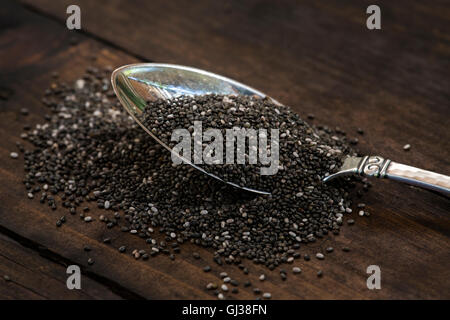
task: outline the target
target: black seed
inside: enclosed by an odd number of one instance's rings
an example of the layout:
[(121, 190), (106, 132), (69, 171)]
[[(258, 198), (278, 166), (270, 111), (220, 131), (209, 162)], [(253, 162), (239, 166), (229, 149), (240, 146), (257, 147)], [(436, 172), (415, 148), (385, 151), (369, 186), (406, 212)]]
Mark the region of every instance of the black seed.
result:
[[(284, 168), (272, 176), (261, 176), (258, 164), (201, 166), (230, 182), (272, 192), (270, 197), (246, 193), (207, 176), (187, 165), (173, 165), (170, 153), (156, 142), (129, 117), (115, 97), (109, 82), (110, 71), (90, 66), (84, 76), (71, 85), (55, 80), (45, 94), (43, 102), (49, 110), (45, 116), (45, 123), (20, 135), (33, 146), (33, 150), (24, 150), (24, 186), (30, 199), (43, 190), (41, 201), (56, 211), (60, 203), (72, 214), (80, 212), (79, 217), (87, 222), (94, 220), (87, 213), (92, 204), (105, 211), (100, 220), (109, 228), (116, 226), (122, 231), (137, 235), (149, 246), (148, 253), (135, 250), (132, 255), (137, 259), (164, 253), (172, 260), (183, 242), (187, 242), (212, 250), (215, 264), (237, 265), (246, 274), (250, 273), (243, 260), (252, 261), (273, 270), (302, 256), (296, 251), (302, 243), (306, 244), (339, 232), (342, 222), (342, 211), (351, 206), (350, 190), (356, 183), (363, 184), (366, 191), (370, 188), (370, 182), (356, 179), (341, 179), (332, 184), (324, 184), (320, 181), (325, 175), (335, 173), (341, 165), (343, 155), (357, 155), (349, 145), (357, 140), (350, 140), (342, 129), (309, 125), (288, 107), (275, 105), (271, 100), (253, 97), (213, 95), (177, 97), (168, 101), (160, 100), (149, 101), (140, 119), (163, 141), (172, 146), (171, 135), (174, 128), (184, 128), (193, 133), (193, 121), (202, 121), (204, 127), (217, 128), (222, 132), (235, 126), (250, 129), (280, 129), (280, 161)], [(200, 260), (200, 255), (194, 251), (193, 257)], [(361, 187), (355, 193), (362, 197)], [(307, 255), (303, 255), (306, 262), (311, 258)], [(155, 235), (160, 230), (162, 239)]]
[(205, 266), (203, 269), (204, 272), (210, 272), (211, 271), (211, 267), (208, 265), (209, 266)]

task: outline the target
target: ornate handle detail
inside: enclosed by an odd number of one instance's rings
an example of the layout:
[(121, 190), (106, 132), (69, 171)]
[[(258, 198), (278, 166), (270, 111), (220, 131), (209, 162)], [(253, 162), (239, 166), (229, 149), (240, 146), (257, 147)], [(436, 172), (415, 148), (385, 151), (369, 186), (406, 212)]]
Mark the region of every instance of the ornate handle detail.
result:
[(440, 192), (450, 197), (450, 177), (448, 176), (421, 169), (397, 163), (379, 156), (365, 156), (360, 162), (357, 169), (357, 173), (364, 176), (383, 178), (387, 178), (405, 183)]
[(391, 161), (392, 160), (385, 159), (379, 156), (367, 156), (362, 159), (362, 160), (358, 168), (358, 173), (362, 175), (378, 177), (382, 178), (385, 177), (387, 167), (388, 167)]

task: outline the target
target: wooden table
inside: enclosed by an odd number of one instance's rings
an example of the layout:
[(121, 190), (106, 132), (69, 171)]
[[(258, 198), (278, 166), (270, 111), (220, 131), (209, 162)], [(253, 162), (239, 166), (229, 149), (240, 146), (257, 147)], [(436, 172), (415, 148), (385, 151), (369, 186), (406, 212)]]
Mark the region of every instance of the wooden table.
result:
[[(0, 11), (0, 272), (0, 298), (65, 299), (112, 299), (135, 298), (164, 299), (204, 299), (215, 298), (203, 288), (208, 281), (218, 281), (218, 271), (225, 271), (242, 282), (246, 278), (237, 267), (227, 265), (220, 268), (212, 263), (213, 272), (206, 274), (201, 269), (211, 262), (212, 252), (186, 244), (174, 262), (162, 256), (143, 262), (118, 252), (116, 245), (125, 243), (130, 247), (142, 247), (142, 240), (98, 223), (84, 224), (72, 216), (62, 228), (56, 228), (55, 221), (66, 212), (61, 209), (54, 211), (35, 200), (27, 199), (23, 183), (23, 159), (13, 160), (10, 155), (25, 123), (32, 125), (43, 122), (42, 92), (52, 83), (52, 71), (68, 82), (78, 79), (89, 64), (114, 67), (140, 61), (166, 62), (198, 67), (228, 76), (256, 88), (295, 108), (301, 115), (316, 114), (314, 122), (344, 128), (350, 136), (357, 136), (357, 127), (364, 127), (365, 135), (359, 137), (361, 150), (366, 153), (377, 154), (422, 168), (450, 174), (450, 69), (449, 6), (444, 2), (377, 1), (382, 11), (382, 30), (369, 31), (365, 24), (368, 1), (308, 0), (303, 2), (258, 0), (242, 1), (169, 1), (163, 0), (141, 1), (77, 1), (25, 0), (21, 3), (3, 0)], [(301, 248), (300, 252), (312, 254), (330, 245), (337, 249), (324, 260), (296, 261), (304, 272), (284, 283), (279, 276), (249, 262), (250, 280), (263, 290), (271, 292), (274, 299), (381, 299), (450, 298), (450, 200), (436, 194), (388, 181), (376, 181), (364, 200), (371, 214), (369, 218), (355, 215), (356, 225), (343, 227), (341, 234)], [(74, 3), (80, 5), (82, 14), (82, 32), (69, 31), (65, 25), (66, 7)], [(67, 290), (66, 285), (66, 267), (72, 263), (82, 267), (82, 290)], [(381, 267), (381, 290), (368, 290), (366, 269), (370, 264)], [(254, 299), (253, 291), (242, 287), (237, 298)], [(18, 111), (22, 107), (30, 108), (30, 115), (24, 118)], [(191, 256), (194, 250), (199, 251), (203, 259), (197, 261)], [(265, 272), (269, 279), (259, 284), (258, 275)], [(102, 239), (107, 236), (113, 239), (112, 244), (103, 244)], [(321, 268), (325, 273), (319, 280), (315, 274)], [(347, 254), (340, 250), (346, 245), (353, 250)], [(94, 248), (90, 253), (83, 251), (85, 244)], [(95, 265), (87, 265), (88, 256), (95, 259)], [(408, 153), (401, 148), (408, 143), (412, 146)], [(92, 214), (97, 217), (101, 211), (93, 209)], [(3, 275), (8, 275), (12, 281), (3, 281)]]

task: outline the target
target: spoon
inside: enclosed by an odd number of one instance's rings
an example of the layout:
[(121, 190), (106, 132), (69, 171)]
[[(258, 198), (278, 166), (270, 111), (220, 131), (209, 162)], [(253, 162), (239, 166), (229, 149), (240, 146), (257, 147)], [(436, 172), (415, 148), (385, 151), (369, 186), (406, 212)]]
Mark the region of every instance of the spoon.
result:
[[(171, 149), (156, 136), (140, 120), (140, 116), (147, 105), (147, 101), (152, 101), (158, 99), (169, 99), (184, 95), (201, 95), (210, 94), (233, 95), (245, 95), (271, 99), (273, 103), (281, 105), (279, 102), (259, 91), (238, 82), (222, 76), (202, 70), (190, 67), (169, 64), (149, 63), (139, 63), (120, 67), (113, 72), (111, 78), (113, 89), (122, 105), (140, 126), (159, 143), (171, 152)], [(371, 177), (387, 178), (428, 189), (440, 192), (448, 196), (450, 195), (450, 177), (440, 174), (397, 163), (378, 156), (367, 156), (365, 157), (347, 157), (338, 172), (324, 178), (322, 182), (327, 182), (338, 177), (349, 175), (360, 175)], [(210, 176), (237, 188), (260, 194), (271, 194), (268, 192), (254, 189), (228, 182), (217, 176), (208, 172), (177, 153), (173, 153), (185, 162), (204, 173)]]

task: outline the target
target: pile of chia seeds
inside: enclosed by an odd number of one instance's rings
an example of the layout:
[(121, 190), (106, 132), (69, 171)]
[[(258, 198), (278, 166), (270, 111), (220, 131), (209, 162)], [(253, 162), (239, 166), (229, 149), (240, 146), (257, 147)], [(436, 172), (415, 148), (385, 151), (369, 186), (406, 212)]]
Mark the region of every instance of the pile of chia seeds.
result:
[[(261, 183), (259, 171), (256, 178), (253, 166), (231, 165), (218, 166), (215, 173), (236, 182), (242, 177), (253, 187), (263, 187), (272, 191), (271, 195), (260, 195), (243, 192), (206, 175), (187, 164), (174, 165), (169, 151), (160, 145), (128, 116), (116, 98), (110, 85), (110, 69), (102, 70), (92, 67), (72, 85), (57, 81), (46, 91), (43, 100), (49, 111), (44, 122), (26, 130), (21, 137), (33, 145), (30, 150), (24, 150), (25, 176), (24, 182), (29, 198), (36, 198), (53, 208), (67, 212), (56, 224), (61, 227), (71, 215), (78, 215), (86, 224), (93, 220), (89, 213), (87, 202), (93, 202), (107, 212), (99, 218), (109, 228), (116, 228), (143, 238), (150, 249), (131, 252), (136, 258), (147, 258), (162, 253), (175, 254), (183, 242), (188, 241), (214, 250), (214, 259), (218, 264), (231, 263), (241, 267), (246, 258), (271, 269), (300, 256), (296, 251), (302, 243), (312, 242), (330, 233), (338, 234), (345, 213), (351, 212), (349, 191), (355, 183), (346, 178), (331, 184), (323, 184), (320, 179), (338, 169), (343, 154), (353, 154), (345, 136), (326, 127), (313, 127), (307, 124), (288, 108), (275, 105), (270, 100), (250, 97), (213, 95), (176, 98), (172, 100), (151, 102), (144, 116), (144, 121), (160, 139), (169, 144), (171, 130), (179, 127), (188, 128), (195, 119), (213, 127), (223, 129), (240, 124), (256, 128), (280, 128), (280, 169), (275, 176), (267, 176)], [(164, 241), (159, 241), (155, 235), (157, 229), (165, 235)], [(129, 252), (121, 246), (119, 252)]]
[[(187, 129), (191, 136), (191, 151), (190, 160), (194, 160), (195, 134), (199, 135), (211, 128), (220, 130), (223, 141), (223, 155), (220, 160), (220, 164), (216, 163), (212, 164), (195, 163), (206, 171), (228, 182), (241, 186), (276, 194), (283, 193), (301, 196), (307, 190), (312, 190), (314, 195), (319, 195), (323, 202), (327, 202), (332, 196), (326, 194), (334, 191), (321, 183), (321, 179), (334, 172), (341, 166), (344, 155), (355, 155), (344, 137), (339, 137), (326, 130), (316, 130), (304, 121), (294, 112), (289, 107), (275, 104), (271, 99), (252, 96), (208, 95), (200, 96), (183, 96), (167, 100), (161, 99), (149, 102), (141, 117), (141, 122), (157, 137), (172, 149), (179, 142), (172, 139), (172, 133), (177, 129)], [(267, 145), (270, 154), (270, 142), (261, 147), (256, 144), (261, 129), (265, 129), (266, 140), (275, 139), (269, 136), (272, 129), (278, 129), (279, 165), (274, 175), (262, 175), (260, 169), (265, 166), (260, 163), (250, 164), (248, 160), (250, 152), (249, 138), (246, 139), (244, 148), (240, 150), (244, 156), (245, 164), (237, 164), (237, 153), (238, 143), (236, 137), (234, 143), (235, 147), (233, 164), (227, 164), (225, 155), (227, 131), (234, 128), (247, 131), (254, 130), (253, 135), (255, 139), (255, 154)], [(202, 132), (195, 132), (195, 122), (200, 123)], [(209, 143), (201, 141), (203, 150)]]

